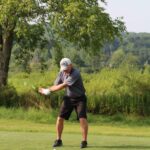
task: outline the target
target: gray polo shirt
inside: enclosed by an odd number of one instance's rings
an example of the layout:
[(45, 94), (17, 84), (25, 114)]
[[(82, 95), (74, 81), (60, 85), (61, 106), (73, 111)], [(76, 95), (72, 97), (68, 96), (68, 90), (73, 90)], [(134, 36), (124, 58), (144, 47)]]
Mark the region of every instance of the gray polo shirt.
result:
[(70, 73), (71, 74), (65, 74), (63, 71), (59, 72), (59, 73), (54, 83), (54, 85), (56, 85), (60, 84), (64, 82), (66, 82), (68, 86), (66, 88), (66, 95), (70, 97), (75, 98), (79, 97), (85, 94), (85, 89), (83, 85), (82, 79), (80, 73), (77, 69), (73, 68), (72, 69)]

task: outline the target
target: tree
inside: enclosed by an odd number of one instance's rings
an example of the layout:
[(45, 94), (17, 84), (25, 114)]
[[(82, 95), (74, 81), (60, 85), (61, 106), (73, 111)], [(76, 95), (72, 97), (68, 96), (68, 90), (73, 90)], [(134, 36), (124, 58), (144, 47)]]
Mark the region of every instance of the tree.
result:
[(47, 42), (45, 38), (44, 40), (43, 33), (44, 35), (44, 29), (42, 24), (36, 25), (28, 25), (30, 24), (26, 25), (26, 31), (19, 35), (19, 37), (15, 38), (15, 40), (13, 48), (13, 52), (12, 52), (15, 59), (15, 62), (17, 66), (21, 66), (22, 70), (28, 72), (30, 72), (30, 65), (31, 59), (32, 59), (34, 55), (34, 51), (37, 51), (37, 49), (43, 50)]
[(9, 63), (11, 55), (12, 45), (13, 47), (14, 37), (15, 35), (19, 36), (20, 34), (24, 33), (26, 29), (26, 25), (28, 25), (34, 19), (35, 19), (37, 23), (39, 19), (40, 21), (40, 17), (44, 12), (44, 8), (39, 5), (38, 1), (34, 0), (0, 0), (0, 87), (7, 84), (7, 80), (9, 67)]
[[(49, 9), (51, 13), (50, 12), (49, 18), (50, 22), (55, 30), (55, 31), (60, 37), (69, 41), (73, 43), (81, 48), (87, 49), (93, 52), (99, 51), (99, 50), (106, 42), (114, 40), (116, 36), (121, 36), (123, 31), (125, 31), (125, 27), (123, 22), (119, 19), (112, 20), (108, 13), (105, 12), (103, 8), (99, 6), (98, 1), (99, 0), (50, 0), (49, 3)], [(100, 1), (104, 2), (106, 1), (102, 0)]]
[(55, 41), (54, 45), (55, 43), (54, 48), (54, 57), (55, 63), (59, 68), (60, 62), (61, 58), (62, 60), (63, 55), (62, 48), (60, 44)]
[[(110, 16), (105, 12), (103, 8), (98, 5), (98, 0), (0, 0), (0, 87), (7, 84), (7, 80), (9, 67), (9, 63), (11, 55), (11, 52), (14, 40), (14, 35), (18, 36), (24, 33), (26, 29), (26, 25), (30, 23), (36, 22), (37, 25), (42, 20), (48, 21), (52, 26), (54, 32), (57, 37), (55, 41), (55, 46), (59, 45), (58, 38), (63, 39), (75, 44), (77, 46), (93, 52), (99, 51), (100, 48), (108, 41), (114, 40), (115, 36), (121, 36), (121, 34), (125, 29), (124, 23), (120, 19), (112, 20)], [(59, 47), (59, 51), (61, 49), (60, 45)], [(105, 0), (100, 1), (105, 2)]]
[(121, 65), (125, 58), (125, 52), (121, 49), (119, 49), (113, 53), (110, 59), (110, 64), (109, 62), (110, 67), (119, 67)]

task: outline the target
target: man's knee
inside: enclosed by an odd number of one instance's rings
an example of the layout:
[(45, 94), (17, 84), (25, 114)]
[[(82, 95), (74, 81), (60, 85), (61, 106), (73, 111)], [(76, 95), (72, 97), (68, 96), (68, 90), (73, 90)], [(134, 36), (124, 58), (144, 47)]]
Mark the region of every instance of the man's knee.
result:
[(82, 123), (87, 123), (87, 118), (79, 118), (79, 121)]
[(63, 122), (64, 120), (65, 119), (61, 117), (57, 117), (57, 122)]

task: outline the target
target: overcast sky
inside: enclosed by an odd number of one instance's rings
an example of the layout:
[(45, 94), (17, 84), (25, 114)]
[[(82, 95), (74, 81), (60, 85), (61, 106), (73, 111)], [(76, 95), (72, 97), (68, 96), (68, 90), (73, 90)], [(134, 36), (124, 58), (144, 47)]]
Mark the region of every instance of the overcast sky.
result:
[(104, 6), (106, 10), (106, 12), (108, 12), (112, 18), (120, 17), (122, 16), (124, 17), (124, 21), (126, 25), (127, 29), (127, 31), (132, 32), (149, 32), (150, 34), (150, 0), (106, 0), (107, 4), (108, 5)]

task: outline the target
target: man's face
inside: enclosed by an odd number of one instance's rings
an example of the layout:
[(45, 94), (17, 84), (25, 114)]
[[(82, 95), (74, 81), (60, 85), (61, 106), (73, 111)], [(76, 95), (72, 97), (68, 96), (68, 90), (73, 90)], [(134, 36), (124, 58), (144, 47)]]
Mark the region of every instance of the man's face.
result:
[(72, 68), (72, 64), (68, 65), (68, 66), (66, 70), (63, 71), (67, 74), (69, 74), (70, 73)]

